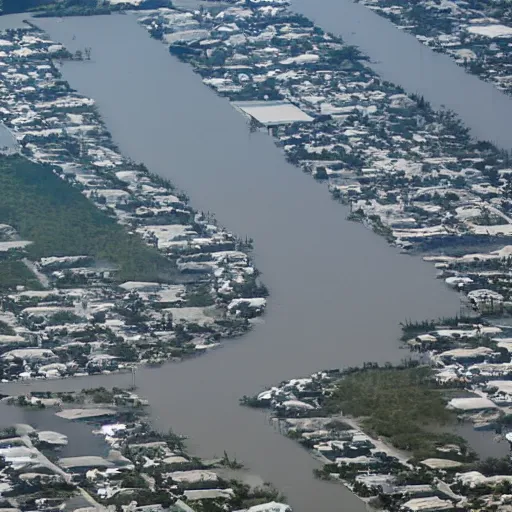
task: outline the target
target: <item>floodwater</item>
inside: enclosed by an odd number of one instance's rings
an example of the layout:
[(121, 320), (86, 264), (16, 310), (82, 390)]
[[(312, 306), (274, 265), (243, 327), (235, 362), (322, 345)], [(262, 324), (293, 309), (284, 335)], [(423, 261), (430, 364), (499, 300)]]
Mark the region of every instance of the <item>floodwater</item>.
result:
[[(141, 369), (136, 376), (139, 392), (151, 401), (151, 413), (158, 427), (189, 434), (191, 450), (202, 456), (221, 455), (225, 450), (283, 491), (297, 512), (316, 510), (363, 511), (363, 503), (341, 486), (314, 480), (311, 471), (318, 464), (295, 443), (282, 437), (269, 426), (265, 414), (238, 406), (238, 398), (289, 378), (308, 374), (319, 369), (357, 365), (366, 361), (397, 362), (410, 354), (398, 348), (399, 321), (430, 318), (458, 313), (458, 297), (434, 279), (435, 269), (416, 258), (402, 255), (361, 225), (344, 220), (348, 210), (331, 200), (327, 188), (288, 164), (270, 137), (260, 133), (250, 134), (246, 122), (227, 102), (205, 87), (189, 67), (172, 58), (163, 44), (151, 39), (131, 15), (117, 16), (37, 20), (38, 24), (71, 50), (92, 48), (92, 62), (65, 63), (62, 74), (76, 90), (95, 99), (106, 123), (122, 152), (173, 182), (190, 195), (194, 208), (215, 212), (219, 222), (240, 235), (255, 238), (254, 258), (271, 293), (265, 318), (251, 333), (197, 359), (152, 369)], [(84, 379), (44, 382), (45, 389), (83, 388), (87, 385), (129, 385), (130, 375), (111, 375)], [(20, 385), (1, 386), (4, 393), (27, 389)]]
[(422, 44), (413, 36), (399, 29), (366, 7), (351, 0), (291, 0), (293, 9), (305, 15), (325, 30), (342, 36), (345, 42), (356, 46), (371, 59), (372, 67), (385, 79), (402, 86), (407, 92), (421, 94), (436, 108), (446, 107), (457, 113), (476, 138), (491, 141), (506, 150), (512, 150), (512, 102), (510, 98), (490, 84), (479, 80), (476, 76), (468, 74), (448, 56), (436, 53)]
[(0, 16), (0, 30), (23, 28), (26, 29), (27, 25), (23, 22), (30, 17), (25, 13), (21, 13), (19, 14), (15, 14), (3, 16)]
[(15, 406), (11, 406), (4, 403), (0, 403), (0, 428), (10, 427), (14, 424), (27, 424), (40, 431), (52, 431), (62, 433), (68, 437), (68, 445), (63, 447), (59, 451), (59, 457), (69, 457), (87, 455), (92, 455), (107, 456), (109, 448), (101, 436), (91, 434), (94, 427), (85, 423), (70, 422), (55, 415), (55, 410), (49, 409), (39, 410), (41, 409), (22, 408)]
[(475, 430), (472, 424), (468, 422), (464, 423), (458, 424), (454, 430), (454, 433), (463, 437), (467, 441), (469, 445), (477, 454), (480, 458), (495, 457), (499, 458), (507, 456), (510, 452), (510, 445), (503, 435), (497, 435), (493, 430), (481, 431)]

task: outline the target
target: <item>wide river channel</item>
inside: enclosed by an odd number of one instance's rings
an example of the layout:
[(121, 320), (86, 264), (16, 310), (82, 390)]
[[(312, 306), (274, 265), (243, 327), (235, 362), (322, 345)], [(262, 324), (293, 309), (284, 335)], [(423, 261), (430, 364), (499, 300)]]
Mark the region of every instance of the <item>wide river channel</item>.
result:
[[(107, 126), (122, 152), (175, 183), (189, 194), (194, 208), (215, 213), (219, 222), (240, 235), (255, 238), (254, 258), (271, 293), (264, 320), (245, 337), (225, 343), (224, 347), (194, 360), (137, 372), (137, 383), (140, 393), (151, 401), (151, 413), (156, 425), (190, 435), (190, 449), (201, 456), (220, 455), (225, 449), (286, 494), (296, 512), (319, 510), (363, 511), (363, 503), (341, 486), (315, 480), (311, 475), (316, 462), (295, 443), (282, 437), (269, 426), (264, 414), (238, 406), (238, 399), (287, 378), (309, 374), (319, 369), (357, 365), (365, 361), (396, 362), (409, 355), (398, 345), (399, 323), (407, 319), (433, 318), (458, 312), (458, 297), (434, 279), (435, 270), (418, 258), (402, 255), (362, 226), (345, 220), (347, 210), (330, 199), (327, 189), (285, 162), (284, 156), (264, 133), (250, 134), (245, 120), (224, 100), (213, 94), (188, 67), (171, 57), (163, 44), (152, 40), (132, 15), (36, 20), (55, 39), (73, 50), (92, 47), (92, 62), (64, 64), (63, 75), (76, 90), (95, 99)], [(457, 111), (478, 137), (495, 140), (506, 147), (512, 147), (512, 102), (493, 88), (469, 76), (448, 59), (435, 54), (366, 9), (345, 0), (298, 0), (296, 7), (330, 31), (338, 32), (372, 57), (383, 76)], [(130, 376), (116, 375), (36, 384), (38, 388), (64, 389), (129, 384)], [(4, 393), (28, 389), (20, 385), (1, 386)]]

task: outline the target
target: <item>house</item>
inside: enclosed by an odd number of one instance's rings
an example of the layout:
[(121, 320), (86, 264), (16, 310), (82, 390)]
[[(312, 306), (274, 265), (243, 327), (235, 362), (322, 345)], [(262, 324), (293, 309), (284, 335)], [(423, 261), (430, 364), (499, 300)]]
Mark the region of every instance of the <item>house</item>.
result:
[(92, 469), (105, 469), (114, 467), (113, 463), (99, 456), (81, 456), (77, 457), (60, 458), (57, 464), (65, 470), (69, 470), (75, 472), (85, 473)]
[(196, 512), (191, 507), (181, 500), (178, 499), (169, 509), (169, 512)]
[(490, 356), (493, 352), (492, 348), (486, 347), (479, 347), (475, 348), (458, 348), (446, 351), (438, 355), (440, 359), (446, 362), (456, 361), (462, 363), (466, 362), (470, 363), (479, 361), (480, 362), (484, 361), (486, 357)]
[(70, 420), (97, 420), (111, 418), (117, 414), (114, 409), (100, 408), (92, 408), (88, 409), (66, 409), (62, 411), (56, 413), (56, 415), (62, 418)]
[(414, 512), (433, 512), (449, 510), (455, 508), (451, 501), (447, 500), (443, 500), (436, 496), (431, 497), (411, 499), (402, 505), (402, 510)]
[[(286, 504), (273, 501), (271, 502), (265, 503), (258, 505), (253, 506), (245, 510), (245, 512), (291, 512), (292, 510), (290, 506)], [(236, 512), (242, 512), (241, 510)]]
[(218, 477), (216, 473), (210, 471), (200, 470), (192, 470), (188, 471), (178, 471), (167, 474), (166, 476), (171, 478), (175, 482), (180, 483), (184, 485), (193, 485), (199, 483), (210, 483), (218, 481)]
[(473, 398), (455, 398), (451, 400), (448, 404), (448, 408), (453, 409), (460, 411), (466, 412), (470, 412), (488, 410), (495, 409), (498, 407), (492, 401), (487, 398), (483, 397), (475, 397)]
[(49, 349), (28, 348), (26, 349), (19, 349), (11, 350), (1, 355), (2, 359), (9, 361), (16, 359), (20, 359), (29, 362), (49, 362), (47, 363), (58, 361), (58, 357)]
[(434, 458), (430, 458), (422, 461), (421, 460), (421, 464), (426, 466), (431, 469), (441, 469), (439, 470), (453, 469), (462, 466), (462, 462), (446, 459)]
[(211, 499), (223, 499), (227, 500), (232, 498), (234, 494), (233, 490), (229, 488), (225, 489), (209, 489), (187, 490), (183, 492), (188, 501), (193, 501)]
[(232, 103), (235, 109), (256, 121), (266, 127), (270, 127), (279, 125), (290, 124), (297, 122), (308, 123), (313, 121), (313, 118), (291, 103), (287, 101), (241, 101)]

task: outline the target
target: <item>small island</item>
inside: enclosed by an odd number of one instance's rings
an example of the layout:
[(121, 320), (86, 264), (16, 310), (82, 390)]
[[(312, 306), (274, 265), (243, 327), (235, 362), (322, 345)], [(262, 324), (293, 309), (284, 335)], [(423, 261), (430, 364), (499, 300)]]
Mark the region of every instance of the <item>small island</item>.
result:
[(324, 465), (315, 471), (316, 478), (341, 482), (374, 509), (415, 511), (420, 510), (487, 510), (510, 506), (509, 490), (512, 483), (512, 466), (510, 458), (480, 460), (462, 437), (453, 433), (454, 425), (466, 419), (479, 421), (491, 412), (497, 424), (508, 425), (508, 414), (505, 409), (499, 410), (493, 399), (482, 397), (468, 382), (443, 379), (443, 369), (409, 361), (397, 366), (368, 363), (362, 367), (319, 372), (308, 377), (289, 380), (251, 397), (241, 398), (242, 405), (270, 410), (272, 423), (282, 433), (298, 442)]

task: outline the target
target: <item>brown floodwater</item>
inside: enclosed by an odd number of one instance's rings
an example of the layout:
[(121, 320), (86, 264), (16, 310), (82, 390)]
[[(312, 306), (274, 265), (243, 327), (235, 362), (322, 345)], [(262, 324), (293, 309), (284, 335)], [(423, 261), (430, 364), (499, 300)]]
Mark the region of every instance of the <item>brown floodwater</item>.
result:
[[(159, 428), (170, 428), (190, 436), (190, 450), (207, 457), (228, 452), (285, 493), (296, 512), (323, 510), (363, 511), (364, 505), (344, 487), (314, 480), (311, 471), (318, 464), (293, 441), (283, 438), (269, 426), (265, 414), (238, 406), (238, 399), (282, 380), (311, 373), (319, 369), (357, 365), (366, 361), (397, 362), (410, 354), (398, 347), (399, 322), (409, 319), (433, 318), (458, 312), (458, 297), (434, 279), (435, 270), (418, 258), (402, 255), (364, 227), (344, 220), (348, 210), (331, 200), (327, 188), (288, 164), (272, 139), (262, 133), (250, 134), (245, 120), (223, 99), (216, 96), (189, 67), (172, 58), (163, 44), (151, 39), (130, 14), (112, 16), (38, 20), (38, 24), (71, 50), (92, 47), (92, 62), (64, 64), (63, 75), (77, 91), (94, 98), (106, 124), (123, 153), (169, 180), (188, 193), (195, 208), (215, 213), (219, 222), (238, 234), (255, 239), (254, 259), (271, 293), (265, 318), (247, 336), (227, 342), (223, 348), (187, 362), (138, 371), (137, 378), (138, 391), (151, 401), (151, 415)], [(81, 379), (37, 383), (38, 388), (62, 389), (130, 384), (130, 375), (110, 375)], [(17, 384), (1, 386), (4, 393), (28, 388)]]

